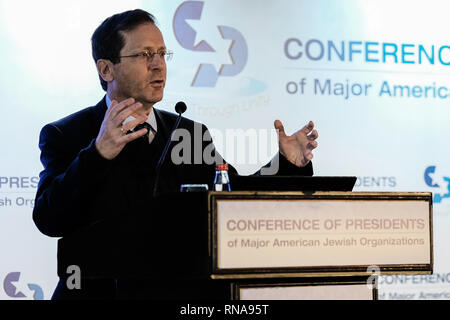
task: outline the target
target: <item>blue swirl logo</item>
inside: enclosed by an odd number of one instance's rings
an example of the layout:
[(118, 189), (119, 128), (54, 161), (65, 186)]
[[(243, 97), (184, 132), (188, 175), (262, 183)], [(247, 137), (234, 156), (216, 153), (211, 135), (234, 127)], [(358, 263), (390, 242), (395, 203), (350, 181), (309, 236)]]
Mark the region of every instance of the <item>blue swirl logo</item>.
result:
[[(425, 170), (424, 174), (424, 178), (425, 182), (429, 187), (434, 188), (441, 188), (441, 184), (438, 183), (438, 178), (435, 176), (436, 166), (428, 166)], [(433, 202), (436, 203), (440, 203), (446, 198), (450, 198), (450, 177), (447, 177), (443, 176), (442, 179), (443, 185), (447, 184), (447, 192), (443, 193), (434, 193)]]
[[(223, 39), (232, 41), (227, 51), (233, 64), (222, 64), (217, 72), (213, 64), (205, 63), (200, 64), (191, 84), (192, 87), (215, 87), (219, 77), (232, 77), (237, 75), (242, 72), (246, 65), (248, 60), (248, 48), (245, 39), (238, 30), (229, 26), (218, 25), (218, 31)], [(175, 37), (180, 45), (187, 50), (199, 52), (215, 52), (215, 50), (204, 38), (196, 43), (197, 32), (188, 24), (187, 20), (200, 20), (204, 5), (204, 1), (184, 1), (177, 9), (174, 15), (173, 22), (173, 28)]]
[[(26, 296), (23, 292), (19, 291), (14, 283), (18, 283), (20, 278), (20, 272), (12, 272), (7, 274), (3, 282), (3, 288), (7, 296), (13, 298), (26, 298)], [(33, 291), (33, 300), (43, 300), (44, 296), (42, 288), (38, 285), (29, 283), (28, 286), (29, 290)]]

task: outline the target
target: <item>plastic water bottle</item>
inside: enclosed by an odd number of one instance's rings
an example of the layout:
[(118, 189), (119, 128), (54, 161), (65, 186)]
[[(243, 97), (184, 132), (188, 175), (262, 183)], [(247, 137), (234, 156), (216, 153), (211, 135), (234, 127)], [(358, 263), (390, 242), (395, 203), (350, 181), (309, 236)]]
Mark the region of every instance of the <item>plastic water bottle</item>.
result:
[(216, 173), (214, 181), (214, 185), (215, 191), (231, 191), (230, 182), (228, 174), (228, 165), (226, 164), (217, 164), (216, 167)]

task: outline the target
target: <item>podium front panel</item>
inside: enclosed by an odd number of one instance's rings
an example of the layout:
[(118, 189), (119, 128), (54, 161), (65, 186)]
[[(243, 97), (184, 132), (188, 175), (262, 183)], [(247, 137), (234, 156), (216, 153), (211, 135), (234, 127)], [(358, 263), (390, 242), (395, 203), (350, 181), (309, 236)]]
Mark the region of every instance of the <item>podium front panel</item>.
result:
[(359, 280), (349, 280), (343, 278), (339, 281), (322, 281), (318, 278), (313, 281), (300, 282), (268, 283), (255, 283), (237, 282), (232, 284), (233, 299), (236, 300), (378, 300), (378, 290), (375, 284), (365, 279)]
[(431, 274), (433, 262), (432, 240), (432, 200), (430, 193), (379, 193), (325, 192), (306, 194), (298, 192), (210, 192), (210, 240), (212, 260), (212, 278), (237, 278), (310, 276), (359, 276), (371, 274)]

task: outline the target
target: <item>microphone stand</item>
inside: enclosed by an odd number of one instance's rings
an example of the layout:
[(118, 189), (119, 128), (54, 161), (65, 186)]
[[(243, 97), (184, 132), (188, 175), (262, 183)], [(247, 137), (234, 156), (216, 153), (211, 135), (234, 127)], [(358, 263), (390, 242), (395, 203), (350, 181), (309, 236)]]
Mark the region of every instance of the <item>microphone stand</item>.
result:
[(155, 171), (155, 182), (153, 190), (153, 197), (156, 197), (159, 182), (159, 178), (162, 165), (163, 164), (170, 145), (172, 141), (172, 136), (174, 132), (178, 127), (182, 117), (182, 115), (186, 110), (186, 104), (183, 102), (178, 102), (175, 107), (175, 109), (178, 114), (178, 116), (174, 125), (170, 133), (168, 141), (166, 143), (165, 147), (157, 164)]

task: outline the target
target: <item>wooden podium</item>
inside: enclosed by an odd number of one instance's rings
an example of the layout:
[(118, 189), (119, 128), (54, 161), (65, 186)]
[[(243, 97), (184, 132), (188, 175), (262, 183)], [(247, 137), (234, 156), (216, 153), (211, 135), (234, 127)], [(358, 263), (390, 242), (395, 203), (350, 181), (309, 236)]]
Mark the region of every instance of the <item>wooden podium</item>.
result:
[(275, 299), (377, 299), (377, 276), (396, 274), (431, 274), (433, 269), (432, 200), (431, 193), (370, 193), (348, 192), (208, 192), (209, 211), (209, 248), (212, 279), (226, 279), (230, 281), (233, 299), (269, 300)]
[(58, 275), (62, 278), (67, 277), (68, 267), (78, 265), (83, 277), (89, 279), (118, 279), (141, 291), (140, 297), (154, 299), (288, 299), (377, 299), (376, 280), (379, 274), (431, 274), (433, 266), (432, 209), (431, 193), (298, 192), (260, 192), (234, 191), (230, 192), (186, 192), (161, 195), (145, 203), (142, 209), (119, 216), (96, 221), (58, 240)]

